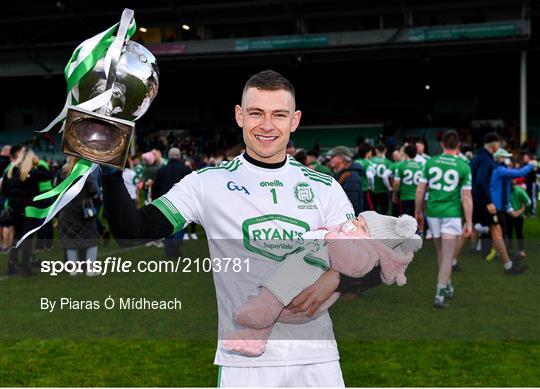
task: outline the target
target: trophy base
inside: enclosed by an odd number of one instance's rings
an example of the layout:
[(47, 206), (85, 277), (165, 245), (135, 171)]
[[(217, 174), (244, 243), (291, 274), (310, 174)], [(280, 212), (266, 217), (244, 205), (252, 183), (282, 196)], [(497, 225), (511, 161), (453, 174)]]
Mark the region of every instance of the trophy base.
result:
[(69, 106), (67, 112), (66, 121), (62, 141), (62, 151), (66, 154), (76, 156), (99, 164), (111, 166), (120, 169), (124, 169), (134, 132), (135, 123), (133, 122), (112, 117), (85, 110), (75, 106)]

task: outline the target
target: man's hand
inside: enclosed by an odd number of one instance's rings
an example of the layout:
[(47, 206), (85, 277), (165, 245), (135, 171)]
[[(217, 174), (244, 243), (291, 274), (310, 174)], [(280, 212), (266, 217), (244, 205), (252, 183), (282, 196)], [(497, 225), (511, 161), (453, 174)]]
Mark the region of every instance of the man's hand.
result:
[(314, 284), (307, 288), (292, 300), (288, 307), (294, 313), (303, 312), (307, 312), (307, 316), (310, 317), (314, 314), (324, 301), (326, 301), (338, 287), (340, 279), (339, 273), (337, 271), (330, 269), (322, 275)]
[(486, 208), (490, 214), (496, 214), (497, 212), (495, 205), (493, 203), (489, 203), (486, 207)]
[(468, 238), (471, 236), (473, 227), (472, 223), (464, 223), (463, 227), (463, 231), (462, 236), (464, 238)]
[(423, 232), (424, 230), (424, 218), (422, 212), (415, 212), (415, 219), (417, 220), (418, 226), (418, 231)]

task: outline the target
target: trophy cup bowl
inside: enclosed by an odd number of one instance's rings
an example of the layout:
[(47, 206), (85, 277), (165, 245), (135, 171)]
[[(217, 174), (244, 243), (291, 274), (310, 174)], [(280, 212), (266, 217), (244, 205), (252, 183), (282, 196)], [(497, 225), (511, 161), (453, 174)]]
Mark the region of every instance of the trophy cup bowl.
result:
[[(89, 111), (76, 106), (68, 107), (62, 145), (62, 151), (67, 154), (81, 157), (90, 161), (115, 167), (120, 169), (124, 168), (135, 127), (134, 121), (141, 117), (148, 109), (151, 103), (157, 94), (159, 83), (158, 78), (159, 74), (155, 58), (152, 53), (143, 46), (133, 41), (127, 41), (124, 45), (118, 61), (113, 69), (112, 84), (109, 76), (109, 84), (112, 89), (112, 96), (107, 104), (97, 112)], [(87, 101), (104, 92), (107, 88), (108, 81), (105, 72), (104, 65), (105, 59), (101, 58), (96, 64), (93, 69), (80, 80), (77, 88), (79, 104)]]

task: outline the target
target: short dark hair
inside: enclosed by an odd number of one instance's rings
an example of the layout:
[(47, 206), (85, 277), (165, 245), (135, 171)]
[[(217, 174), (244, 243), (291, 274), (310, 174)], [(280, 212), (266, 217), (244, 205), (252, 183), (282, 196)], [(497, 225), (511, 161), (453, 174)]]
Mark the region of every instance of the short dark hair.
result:
[(20, 150), (24, 147), (23, 146), (19, 144), (15, 145), (13, 145), (10, 150), (10, 157), (13, 159), (15, 159)]
[(499, 135), (495, 132), (490, 132), (484, 136), (483, 141), (484, 144), (487, 144), (495, 142), (500, 142), (501, 140)]
[(366, 156), (368, 152), (372, 151), (372, 147), (369, 143), (365, 142), (362, 142), (358, 147), (358, 157), (362, 159), (364, 159)]
[(271, 70), (264, 70), (250, 77), (246, 83), (244, 87), (243, 94), (250, 88), (256, 88), (260, 90), (274, 91), (277, 90), (285, 90), (291, 93), (292, 97), (295, 98), (295, 93), (294, 88), (291, 82), (279, 73), (275, 71)]
[(376, 150), (382, 153), (383, 152), (388, 149), (384, 143), (380, 143), (376, 146)]
[(460, 141), (459, 134), (454, 130), (449, 130), (443, 134), (442, 141), (443, 147), (447, 149), (454, 150), (456, 150), (459, 146)]
[(408, 157), (412, 159), (416, 157), (417, 154), (416, 143), (409, 143), (404, 146), (404, 152)]
[(295, 153), (294, 158), (294, 159), (304, 165), (306, 164), (306, 154), (305, 150), (301, 149), (300, 149)]

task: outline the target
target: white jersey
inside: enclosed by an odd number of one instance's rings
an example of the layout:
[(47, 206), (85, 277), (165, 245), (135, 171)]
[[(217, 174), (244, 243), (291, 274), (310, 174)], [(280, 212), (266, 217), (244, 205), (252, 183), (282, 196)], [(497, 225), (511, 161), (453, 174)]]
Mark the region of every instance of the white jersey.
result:
[[(208, 239), (211, 258), (239, 258), (243, 261), (241, 271), (219, 271), (214, 267), (214, 281), (217, 299), (219, 323), (218, 333), (219, 339), (225, 339), (227, 334), (236, 328), (233, 319), (233, 310), (246, 302), (249, 296), (257, 295), (261, 284), (296, 246), (303, 233), (320, 227), (339, 224), (354, 216), (352, 205), (340, 185), (333, 178), (309, 169), (289, 156), (284, 166), (275, 169), (261, 168), (247, 161), (242, 155), (229, 162), (224, 162), (218, 167), (203, 168), (186, 176), (166, 194), (153, 202), (175, 227), (176, 232), (191, 222), (201, 224), (205, 229)], [(296, 325), (275, 323), (264, 353), (257, 357), (249, 357), (227, 351), (218, 343), (215, 361), (217, 365), (238, 367), (299, 365), (333, 361), (339, 359), (330, 316), (326, 313), (317, 319), (303, 324)], [(249, 270), (244, 261), (249, 257)]]
[(416, 154), (415, 158), (413, 159), (417, 162), (423, 165), (427, 162), (427, 159), (431, 159), (429, 158), (431, 157), (426, 154), (420, 155), (421, 154)]
[(134, 181), (136, 176), (136, 175), (135, 171), (129, 168), (125, 168), (122, 173), (123, 180), (130, 197), (132, 200), (136, 200), (137, 194), (137, 186)]

